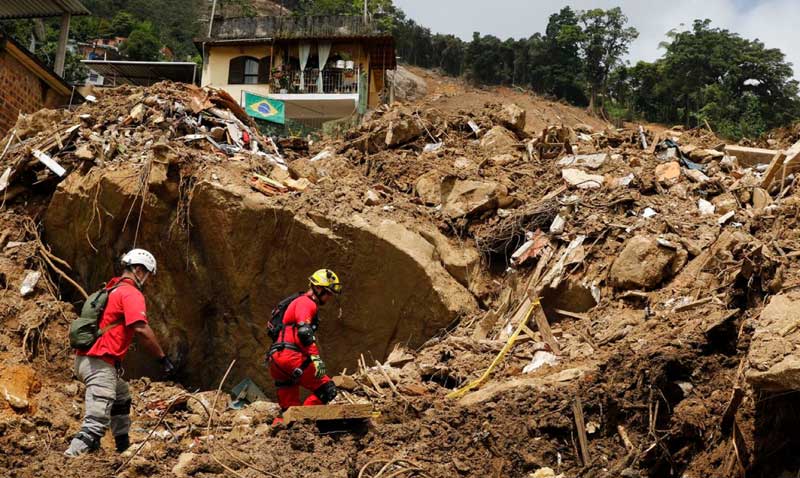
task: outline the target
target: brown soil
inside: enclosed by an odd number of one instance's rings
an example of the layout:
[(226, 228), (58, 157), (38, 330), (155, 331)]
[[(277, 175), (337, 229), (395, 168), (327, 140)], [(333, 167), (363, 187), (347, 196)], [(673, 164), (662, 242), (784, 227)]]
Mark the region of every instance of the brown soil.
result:
[[(431, 476), (547, 476), (545, 466), (564, 476), (776, 476), (796, 469), (791, 394), (754, 390), (744, 381), (751, 338), (768, 297), (798, 285), (798, 200), (794, 189), (766, 211), (752, 208), (753, 187), (759, 182), (753, 170), (723, 170), (716, 159), (707, 165), (708, 182), (697, 183), (683, 175), (672, 183), (656, 178), (657, 156), (641, 149), (634, 130), (615, 130), (580, 110), (508, 89), (480, 90), (415, 69), (429, 82), (429, 96), (420, 103), (383, 108), (342, 138), (313, 144), (310, 152), (286, 151), (292, 177), (309, 179), (308, 189), (285, 192), (294, 182), (266, 157), (242, 151), (224, 153), (205, 141), (186, 142), (179, 137), (203, 130), (185, 121), (175, 103), (190, 104), (197, 91), (164, 83), (148, 89), (120, 88), (70, 114), (26, 119), (26, 124), (82, 125), (77, 134), (51, 153), (69, 172), (62, 181), (29, 160), (29, 149), (53, 136), (54, 130), (31, 127), (0, 163), (0, 172), (13, 166), (15, 194), (0, 213), (0, 374), (0, 408), (0, 467), (11, 476), (175, 476), (173, 466), (186, 461), (178, 476)], [(55, 267), (91, 291), (113, 274), (117, 256), (135, 242), (154, 251), (161, 261), (157, 281), (146, 293), (154, 326), (182, 367), (181, 384), (161, 381), (152, 360), (134, 351), (125, 365), (134, 393), (133, 449), (120, 457), (107, 442), (99, 453), (68, 463), (61, 455), (82, 414), (82, 387), (72, 377), (66, 329), (81, 298)], [(371, 402), (380, 414), (367, 425), (297, 423), (272, 427), (275, 405), (261, 401), (238, 411), (226, 409), (226, 393), (210, 421), (206, 413), (230, 361), (237, 360), (222, 389), (227, 390), (247, 376), (271, 393), (261, 359), (268, 342), (263, 329), (268, 311), (281, 296), (302, 286), (307, 272), (323, 265), (338, 270), (347, 290), (333, 310), (323, 310), (320, 339), (331, 370), (347, 373), (338, 401)], [(659, 265), (645, 291), (612, 288), (612, 267), (634, 235), (669, 251), (668, 266)], [(603, 164), (588, 173), (604, 175), (602, 187), (585, 190), (562, 180), (563, 150), (548, 158), (535, 146), (546, 126), (578, 153), (609, 152)], [(455, 400), (446, 394), (482, 376), (526, 311), (525, 301), (538, 295), (543, 301), (538, 323), (549, 322), (552, 334), (532, 323), (533, 335), (518, 342), (481, 387)], [(527, 111), (526, 127), (504, 145), (487, 147), (484, 134), (503, 123), (502, 104), (512, 101)], [(545, 235), (525, 263), (509, 269), (511, 254), (539, 229)], [(726, 225), (697, 211), (701, 197), (736, 212)], [(678, 134), (681, 143), (714, 148), (720, 141), (704, 131)], [(45, 272), (32, 294), (22, 297), (18, 290), (28, 270)], [(579, 402), (588, 439), (584, 463), (574, 411)], [(557, 360), (525, 374), (522, 368), (551, 351)], [(271, 175), (279, 186), (250, 185), (254, 173)], [(461, 184), (475, 188), (454, 199), (443, 189)], [(148, 106), (140, 123), (126, 119), (137, 104)], [(422, 175), (442, 190), (426, 198)], [(563, 232), (548, 232), (557, 214), (566, 220)], [(81, 159), (76, 151), (88, 144), (94, 157)], [(387, 130), (404, 141), (387, 147)], [(469, 214), (450, 214), (455, 199)], [(444, 143), (436, 151), (423, 151), (435, 139)], [(733, 395), (744, 399), (726, 415)], [(467, 124), (470, 120), (480, 125), (478, 137)], [(328, 158), (308, 160), (324, 150)], [(103, 148), (113, 140), (116, 154)], [(627, 187), (618, 180), (633, 175)]]

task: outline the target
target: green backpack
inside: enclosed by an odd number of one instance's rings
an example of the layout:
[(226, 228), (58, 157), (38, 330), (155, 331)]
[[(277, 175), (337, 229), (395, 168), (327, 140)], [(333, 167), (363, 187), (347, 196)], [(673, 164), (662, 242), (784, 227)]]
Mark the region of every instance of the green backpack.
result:
[(99, 323), (102, 317), (107, 304), (110, 293), (123, 284), (120, 282), (109, 289), (103, 288), (92, 294), (88, 297), (84, 304), (79, 318), (75, 319), (70, 325), (69, 336), (71, 348), (85, 351), (92, 347), (99, 337), (112, 328), (123, 323), (123, 319), (117, 321), (99, 330)]

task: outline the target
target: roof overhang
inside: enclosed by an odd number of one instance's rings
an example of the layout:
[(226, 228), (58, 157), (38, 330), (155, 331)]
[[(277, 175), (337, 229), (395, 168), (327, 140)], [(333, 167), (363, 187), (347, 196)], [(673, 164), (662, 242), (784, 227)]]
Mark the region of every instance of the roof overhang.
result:
[(82, 4), (80, 0), (2, 0), (0, 3), (0, 20), (11, 19), (60, 17), (66, 14), (74, 16), (90, 15), (90, 11)]
[[(55, 91), (60, 94), (65, 96), (69, 96), (73, 94), (73, 87), (67, 83), (64, 79), (48, 67), (29, 51), (18, 43), (12, 38), (7, 36), (0, 32), (0, 51), (6, 51), (24, 66), (31, 71)], [(76, 91), (75, 94), (82, 99)]]
[(103, 76), (116, 78), (116, 84), (130, 84), (140, 86), (148, 86), (160, 81), (167, 80), (186, 83), (195, 83), (197, 79), (197, 65), (193, 62), (162, 62), (128, 61), (81, 60), (83, 64)]

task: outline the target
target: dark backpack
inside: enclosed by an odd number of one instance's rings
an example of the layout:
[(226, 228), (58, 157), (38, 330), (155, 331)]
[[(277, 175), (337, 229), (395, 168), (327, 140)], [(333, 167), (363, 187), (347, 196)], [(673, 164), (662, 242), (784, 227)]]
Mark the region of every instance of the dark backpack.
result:
[(104, 287), (89, 296), (82, 307), (80, 317), (74, 320), (70, 325), (69, 333), (70, 345), (72, 348), (85, 351), (92, 347), (99, 337), (112, 328), (123, 323), (123, 320), (117, 321), (99, 330), (99, 324), (107, 305), (110, 293), (122, 285), (121, 281), (108, 290)]
[(274, 307), (271, 314), (271, 318), (267, 325), (267, 334), (274, 343), (277, 340), (284, 327), (283, 320), (286, 311), (289, 305), (296, 299), (302, 295), (302, 293), (295, 293), (284, 299)]

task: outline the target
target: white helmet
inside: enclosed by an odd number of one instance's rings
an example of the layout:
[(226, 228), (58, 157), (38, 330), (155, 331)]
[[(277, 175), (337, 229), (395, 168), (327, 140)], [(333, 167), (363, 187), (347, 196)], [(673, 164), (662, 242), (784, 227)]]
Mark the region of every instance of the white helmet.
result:
[(143, 249), (133, 249), (124, 255), (121, 262), (125, 266), (141, 265), (155, 276), (156, 272), (157, 266), (155, 257), (149, 252)]

